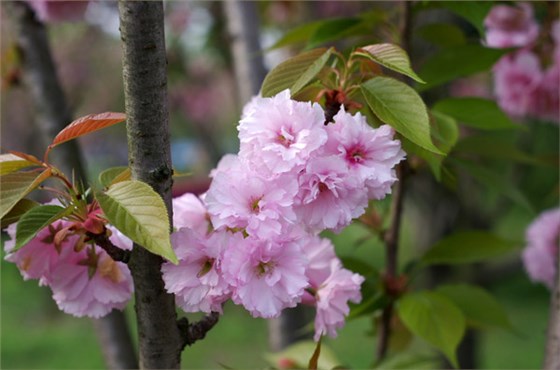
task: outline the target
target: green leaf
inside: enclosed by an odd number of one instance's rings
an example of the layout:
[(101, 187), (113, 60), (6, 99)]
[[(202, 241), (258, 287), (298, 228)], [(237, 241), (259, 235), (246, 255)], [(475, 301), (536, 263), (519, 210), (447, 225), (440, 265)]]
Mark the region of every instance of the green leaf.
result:
[(317, 22), (305, 23), (300, 26), (293, 28), (284, 34), (284, 36), (274, 43), (268, 50), (271, 50), (295, 44), (307, 42), (317, 29), (320, 26), (325, 22), (323, 21), (315, 21)]
[(316, 47), (324, 43), (334, 41), (358, 33), (358, 34), (363, 33), (362, 28), (362, 20), (359, 18), (335, 18), (322, 21), (313, 33), (309, 41), (308, 47), (311, 48)]
[(104, 187), (108, 187), (114, 183), (122, 181), (129, 180), (131, 175), (130, 170), (127, 166), (122, 166), (118, 167), (114, 167), (107, 169), (100, 173), (99, 178), (100, 184)]
[(97, 193), (96, 198), (109, 222), (136, 243), (153, 253), (162, 256), (177, 265), (178, 261), (171, 246), (169, 234), (170, 225), (166, 208), (162, 198), (148, 185), (139, 181), (123, 181), (112, 186), (104, 193)]
[(36, 202), (25, 198), (23, 198), (15, 204), (13, 208), (3, 217), (0, 224), (0, 228), (4, 228), (8, 226), (13, 223), (17, 222), (21, 217), (24, 214), (33, 208), (40, 204)]
[(488, 232), (472, 230), (473, 231), (460, 231), (450, 235), (441, 240), (428, 250), (422, 259), (425, 264), (458, 264), (479, 262), (506, 254), (511, 252), (519, 247), (518, 243), (502, 239)]
[(461, 311), (448, 299), (444, 296), (435, 292), (424, 291), (405, 295), (397, 302), (397, 308), (399, 316), (407, 328), (416, 335), (422, 338), (443, 352), (454, 366), (458, 367), (456, 355), (456, 350), (465, 332), (465, 318)]
[(20, 200), (37, 187), (46, 179), (51, 176), (51, 168), (38, 172), (16, 172), (0, 176), (0, 218), (3, 218)]
[(450, 162), (464, 169), (478, 182), (489, 189), (492, 189), (504, 195), (517, 204), (523, 207), (534, 215), (535, 211), (533, 206), (522, 191), (513, 184), (509, 178), (489, 169), (470, 161), (465, 161), (454, 158), (450, 158)]
[(20, 219), (17, 225), (16, 236), (16, 243), (13, 251), (16, 251), (25, 245), (36, 236), (39, 231), (56, 221), (69, 214), (72, 211), (56, 205), (41, 205), (33, 208), (23, 215)]
[[(274, 367), (280, 367), (279, 364), (289, 362), (293, 366), (289, 366), (289, 368), (302, 369), (307, 368), (310, 356), (316, 350), (316, 342), (309, 340), (299, 341), (279, 352), (267, 353), (264, 356), (267, 362)], [(340, 364), (334, 353), (324, 342), (321, 347), (321, 354), (317, 364), (319, 369), (332, 369)]]
[(414, 143), (425, 149), (438, 154), (443, 154), (440, 150), (433, 145), (430, 136), (430, 124), (427, 111), (424, 103), (420, 97), (412, 88), (405, 84), (392, 78), (386, 77), (374, 77), (361, 85), (361, 89), (368, 105), (376, 116), (382, 121), (390, 125), (399, 133)]
[(27, 160), (21, 158), (13, 154), (10, 153), (6, 154), (0, 154), (0, 175), (4, 175), (6, 174), (15, 172), (21, 169), (30, 167), (37, 166), (37, 164)]
[(531, 155), (516, 148), (511, 140), (507, 140), (501, 135), (474, 135), (461, 139), (454, 148), (455, 152), (460, 153), (477, 155), (485, 158), (509, 160), (532, 165), (551, 166), (558, 167), (558, 159), (552, 161), (548, 159)]
[(281, 63), (271, 71), (268, 74), (265, 78), (261, 90), (262, 97), (268, 97), (273, 96), (284, 90), (289, 88), (292, 96), (308, 84), (321, 70), (326, 64), (333, 50), (324, 48), (319, 48), (300, 54)]
[(470, 1), (466, 2), (456, 1), (445, 1), (440, 3), (440, 4), (459, 16), (470, 22), (477, 30), (482, 38), (485, 35), (484, 20), (494, 3), (487, 1)]
[(421, 83), (425, 83), (412, 69), (408, 55), (403, 49), (396, 45), (387, 43), (382, 44), (377, 44), (365, 46), (357, 50), (355, 54), (366, 57), (387, 68), (407, 76)]
[(476, 97), (463, 97), (461, 98), (449, 98), (438, 101), (433, 107), (434, 110), (444, 113), (456, 119), (466, 125), (472, 127), (485, 130), (496, 130), (520, 128), (522, 127), (512, 122), (508, 116), (499, 108), (495, 101), (485, 99)]
[(436, 45), (443, 47), (451, 47), (465, 44), (466, 40), (463, 31), (455, 25), (448, 23), (429, 23), (416, 30), (416, 34), (426, 40)]
[[(448, 154), (457, 142), (459, 135), (458, 127), (455, 119), (442, 113), (432, 110), (430, 123), (431, 125), (431, 136), (432, 140), (443, 153)], [(437, 181), (441, 181), (442, 177), (442, 165), (445, 158), (443, 155), (439, 155), (426, 150), (407, 140), (403, 140), (403, 148), (407, 153), (414, 154), (425, 160)]]
[(426, 90), (458, 78), (468, 76), (480, 72), (487, 71), (504, 55), (511, 51), (511, 49), (494, 49), (488, 48), (478, 45), (469, 44), (456, 47), (446, 48), (436, 53), (424, 63), (420, 69), (419, 76), (428, 83), (418, 86), (419, 91)]
[(462, 284), (454, 284), (452, 285), (443, 285), (438, 287), (436, 291), (444, 295), (454, 303), (463, 313), (467, 320), (468, 324), (477, 328), (496, 327), (500, 327), (510, 331), (513, 327), (502, 305), (487, 291), (477, 286)]

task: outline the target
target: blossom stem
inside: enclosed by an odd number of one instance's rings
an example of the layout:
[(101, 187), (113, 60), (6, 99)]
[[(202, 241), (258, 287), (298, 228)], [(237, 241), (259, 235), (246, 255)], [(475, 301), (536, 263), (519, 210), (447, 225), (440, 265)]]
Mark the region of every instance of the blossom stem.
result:
[(110, 241), (109, 237), (105, 234), (95, 234), (90, 232), (86, 232), (86, 236), (95, 242), (95, 244), (104, 249), (111, 258), (115, 261), (119, 262), (128, 263), (130, 256), (130, 251), (121, 249), (117, 247)]
[(198, 340), (204, 339), (207, 332), (211, 330), (215, 326), (219, 320), (220, 315), (216, 312), (212, 312), (199, 321), (194, 323), (189, 323), (187, 318), (182, 318), (178, 321), (178, 325), (180, 330), (183, 337), (183, 349), (186, 345), (190, 346)]

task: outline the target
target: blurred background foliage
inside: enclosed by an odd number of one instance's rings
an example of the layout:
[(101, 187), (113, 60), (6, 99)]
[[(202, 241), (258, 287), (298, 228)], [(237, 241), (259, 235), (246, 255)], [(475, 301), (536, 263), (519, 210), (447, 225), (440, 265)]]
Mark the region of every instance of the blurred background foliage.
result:
[[(415, 174), (407, 193), (399, 259), (403, 268), (451, 230), (474, 228), (490, 230), (506, 239), (523, 244), (525, 227), (539, 211), (557, 205), (558, 188), (558, 126), (536, 121), (524, 123), (524, 129), (504, 131), (484, 130), (461, 124), (460, 137), (449, 158), (443, 162), (442, 182), (435, 181), (426, 158), (410, 157)], [(176, 196), (187, 191), (201, 193), (209, 185), (207, 175), (223, 154), (237, 151), (236, 123), (243, 103), (238, 97), (222, 1), (166, 1), (172, 158), (176, 172), (191, 174), (177, 179), (174, 188)], [(1, 263), (1, 368), (102, 368), (104, 364), (89, 320), (72, 318), (58, 311), (47, 290), (22, 280), (14, 265)], [(478, 368), (534, 368), (541, 367), (548, 315), (549, 292), (543, 286), (530, 283), (521, 266), (518, 252), (496, 261), (452, 268), (438, 267), (423, 271), (415, 283), (415, 287), (470, 280), (492, 292), (506, 310), (514, 331), (492, 328), (476, 332), (476, 347), (467, 352)], [(399, 8), (392, 2), (328, 1), (263, 1), (257, 3), (261, 30), (260, 39), (263, 49), (278, 46), (263, 53), (268, 70), (306, 46), (335, 45), (342, 50), (375, 42), (399, 42)], [(124, 111), (117, 9), (115, 2), (94, 2), (89, 7), (86, 22), (49, 24), (49, 35), (60, 79), (75, 117), (106, 111)], [(489, 62), (461, 75), (459, 66), (451, 64), (448, 69), (437, 69), (431, 80), (430, 60), (442, 50), (468, 42), (479, 45), (481, 19), (467, 22), (456, 8), (420, 1), (415, 8), (416, 19), (409, 46), (413, 64), (431, 87), (423, 96), (429, 106), (445, 97), (492, 97)], [(266, 321), (251, 318), (244, 310), (230, 304), (216, 328), (182, 355), (184, 368), (263, 368), (271, 365), (280, 366), (282, 357), (268, 356)], [(14, 49), (14, 37), (8, 16), (1, 10), (1, 40), (2, 88), (0, 117), (2, 126), (0, 147), (41, 155), (45, 149), (37, 145), (33, 103), (21, 85)], [(370, 367), (374, 359), (376, 319), (366, 315), (349, 320), (337, 339), (323, 341), (340, 364), (353, 368)], [(104, 168), (127, 165), (125, 127), (117, 126), (79, 139), (91, 180)], [(351, 265), (357, 266), (355, 261), (365, 261), (382, 271), (385, 257), (381, 242), (359, 222), (338, 235), (330, 234), (340, 255)], [(424, 342), (416, 338), (404, 356), (392, 357), (385, 367), (438, 367), (439, 360)], [(392, 345), (394, 352), (406, 345), (410, 335), (403, 326)], [(375, 206), (380, 213), (387, 212), (390, 199)], [(541, 19), (546, 17), (547, 8), (541, 4), (536, 13)], [(460, 159), (470, 159), (475, 166), (461, 167)], [(134, 329), (132, 302), (128, 307), (130, 323)], [(475, 54), (469, 62), (478, 64)], [(294, 33), (304, 23), (307, 28)]]

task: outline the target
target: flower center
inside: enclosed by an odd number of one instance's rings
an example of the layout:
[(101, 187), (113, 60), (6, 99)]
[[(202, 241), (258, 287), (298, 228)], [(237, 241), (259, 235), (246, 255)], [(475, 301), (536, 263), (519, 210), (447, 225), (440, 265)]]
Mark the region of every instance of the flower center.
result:
[(257, 198), (251, 198), (250, 202), (250, 206), (249, 206), (252, 213), (258, 214), (260, 211), (260, 207), (259, 203), (263, 196), (261, 196)]
[(355, 147), (347, 152), (346, 159), (349, 162), (354, 164), (358, 164), (363, 162), (365, 158), (365, 151), (360, 147)]
[(273, 261), (268, 261), (270, 262), (260, 262), (256, 268), (256, 274), (259, 278), (265, 275), (267, 275), (273, 272), (276, 265)]
[(294, 142), (295, 137), (294, 136), (291, 132), (291, 130), (287, 130), (283, 127), (282, 127), (276, 138), (277, 143), (278, 143), (287, 148), (291, 146)]
[(209, 272), (210, 272), (213, 267), (215, 260), (214, 258), (208, 258), (202, 265), (201, 269), (200, 270), (197, 275), (198, 278), (200, 278), (207, 274)]

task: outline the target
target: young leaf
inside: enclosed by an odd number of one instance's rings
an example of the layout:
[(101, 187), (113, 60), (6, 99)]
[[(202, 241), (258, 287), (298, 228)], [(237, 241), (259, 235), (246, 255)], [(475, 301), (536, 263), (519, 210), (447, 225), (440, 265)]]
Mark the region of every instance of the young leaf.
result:
[(271, 71), (266, 76), (261, 89), (261, 95), (264, 97), (270, 97), (284, 90), (289, 88), (292, 96), (298, 92), (316, 76), (326, 64), (329, 58), (332, 53), (332, 49), (319, 48), (300, 54), (281, 63)]
[(463, 313), (467, 320), (468, 324), (478, 328), (493, 327), (500, 327), (510, 331), (513, 327), (502, 305), (487, 291), (477, 286), (462, 284), (455, 284), (451, 285), (442, 285), (437, 288), (437, 292), (444, 295), (454, 303)]
[(459, 231), (439, 241), (431, 248), (427, 252), (421, 260), (427, 264), (458, 264), (478, 262), (506, 254), (518, 248), (518, 243), (502, 239), (488, 232), (472, 230), (473, 231)]
[(438, 154), (443, 154), (440, 150), (433, 145), (430, 136), (430, 124), (425, 104), (417, 93), (412, 88), (405, 84), (392, 78), (384, 77), (374, 77), (361, 85), (362, 92), (369, 106), (375, 115), (382, 121), (390, 125), (399, 133), (414, 143), (425, 149)]
[(441, 112), (453, 117), (465, 125), (479, 129), (490, 130), (513, 129), (522, 127), (512, 122), (508, 116), (498, 107), (495, 101), (476, 97), (463, 97), (461, 98), (449, 98), (440, 100), (433, 106), (433, 110)]
[(15, 156), (33, 163), (39, 166), (45, 165), (44, 164), (44, 163), (36, 157), (30, 154), (25, 153), (17, 151), (9, 150), (8, 153), (15, 155)]
[(419, 75), (428, 83), (418, 86), (418, 90), (423, 91), (434, 87), (455, 79), (480, 72), (486, 71), (504, 55), (512, 51), (509, 49), (496, 49), (486, 48), (480, 45), (469, 44), (456, 47), (446, 48), (436, 53), (424, 63), (420, 70)]
[[(309, 362), (309, 355), (315, 351), (316, 347), (316, 342), (309, 340), (302, 341), (299, 341), (278, 352), (270, 353), (266, 353), (264, 356), (266, 361), (276, 369), (283, 362), (290, 362), (289, 368), (298, 368), (302, 369), (306, 368)], [(333, 369), (340, 364), (334, 353), (326, 344), (322, 344), (321, 355), (318, 360), (317, 367), (319, 369)]]
[(49, 168), (41, 172), (16, 172), (0, 176), (0, 218), (3, 218), (19, 201), (38, 186), (51, 175), (51, 169)]
[(124, 113), (106, 112), (104, 113), (88, 115), (75, 120), (58, 133), (47, 149), (45, 156), (46, 157), (51, 149), (60, 144), (73, 139), (124, 121), (126, 117)]
[(121, 167), (116, 167), (110, 168), (100, 173), (99, 180), (100, 184), (104, 187), (108, 187), (118, 182), (123, 181), (130, 180), (131, 174), (129, 167), (123, 166), (119, 166)]
[(13, 223), (17, 222), (21, 217), (24, 214), (33, 208), (40, 204), (36, 202), (25, 198), (23, 198), (15, 204), (13, 208), (1, 219), (0, 228), (4, 228), (8, 226)]
[(421, 83), (426, 83), (411, 69), (410, 61), (406, 51), (394, 44), (385, 43), (383, 44), (379, 44), (369, 45), (361, 48), (356, 51), (355, 54), (363, 56), (372, 60), (379, 64), (380, 64), (387, 68), (405, 75)]
[(33, 208), (23, 215), (17, 225), (16, 236), (16, 243), (13, 251), (16, 251), (25, 245), (36, 236), (39, 231), (70, 213), (71, 211), (59, 206), (53, 205), (42, 205)]
[(0, 175), (4, 175), (6, 174), (15, 172), (21, 169), (36, 166), (37, 164), (10, 153), (6, 154), (0, 154)]
[(148, 185), (142, 182), (133, 180), (119, 182), (112, 186), (104, 193), (97, 193), (96, 198), (109, 222), (136, 243), (153, 253), (161, 256), (176, 264), (179, 263), (170, 244), (169, 230), (170, 226), (165, 204), (159, 195)]
[(454, 366), (458, 367), (456, 355), (456, 350), (465, 332), (465, 318), (461, 311), (448, 299), (444, 296), (435, 292), (424, 291), (405, 295), (398, 301), (397, 306), (398, 313), (400, 318), (407, 328), (416, 335), (422, 338), (443, 352)]

